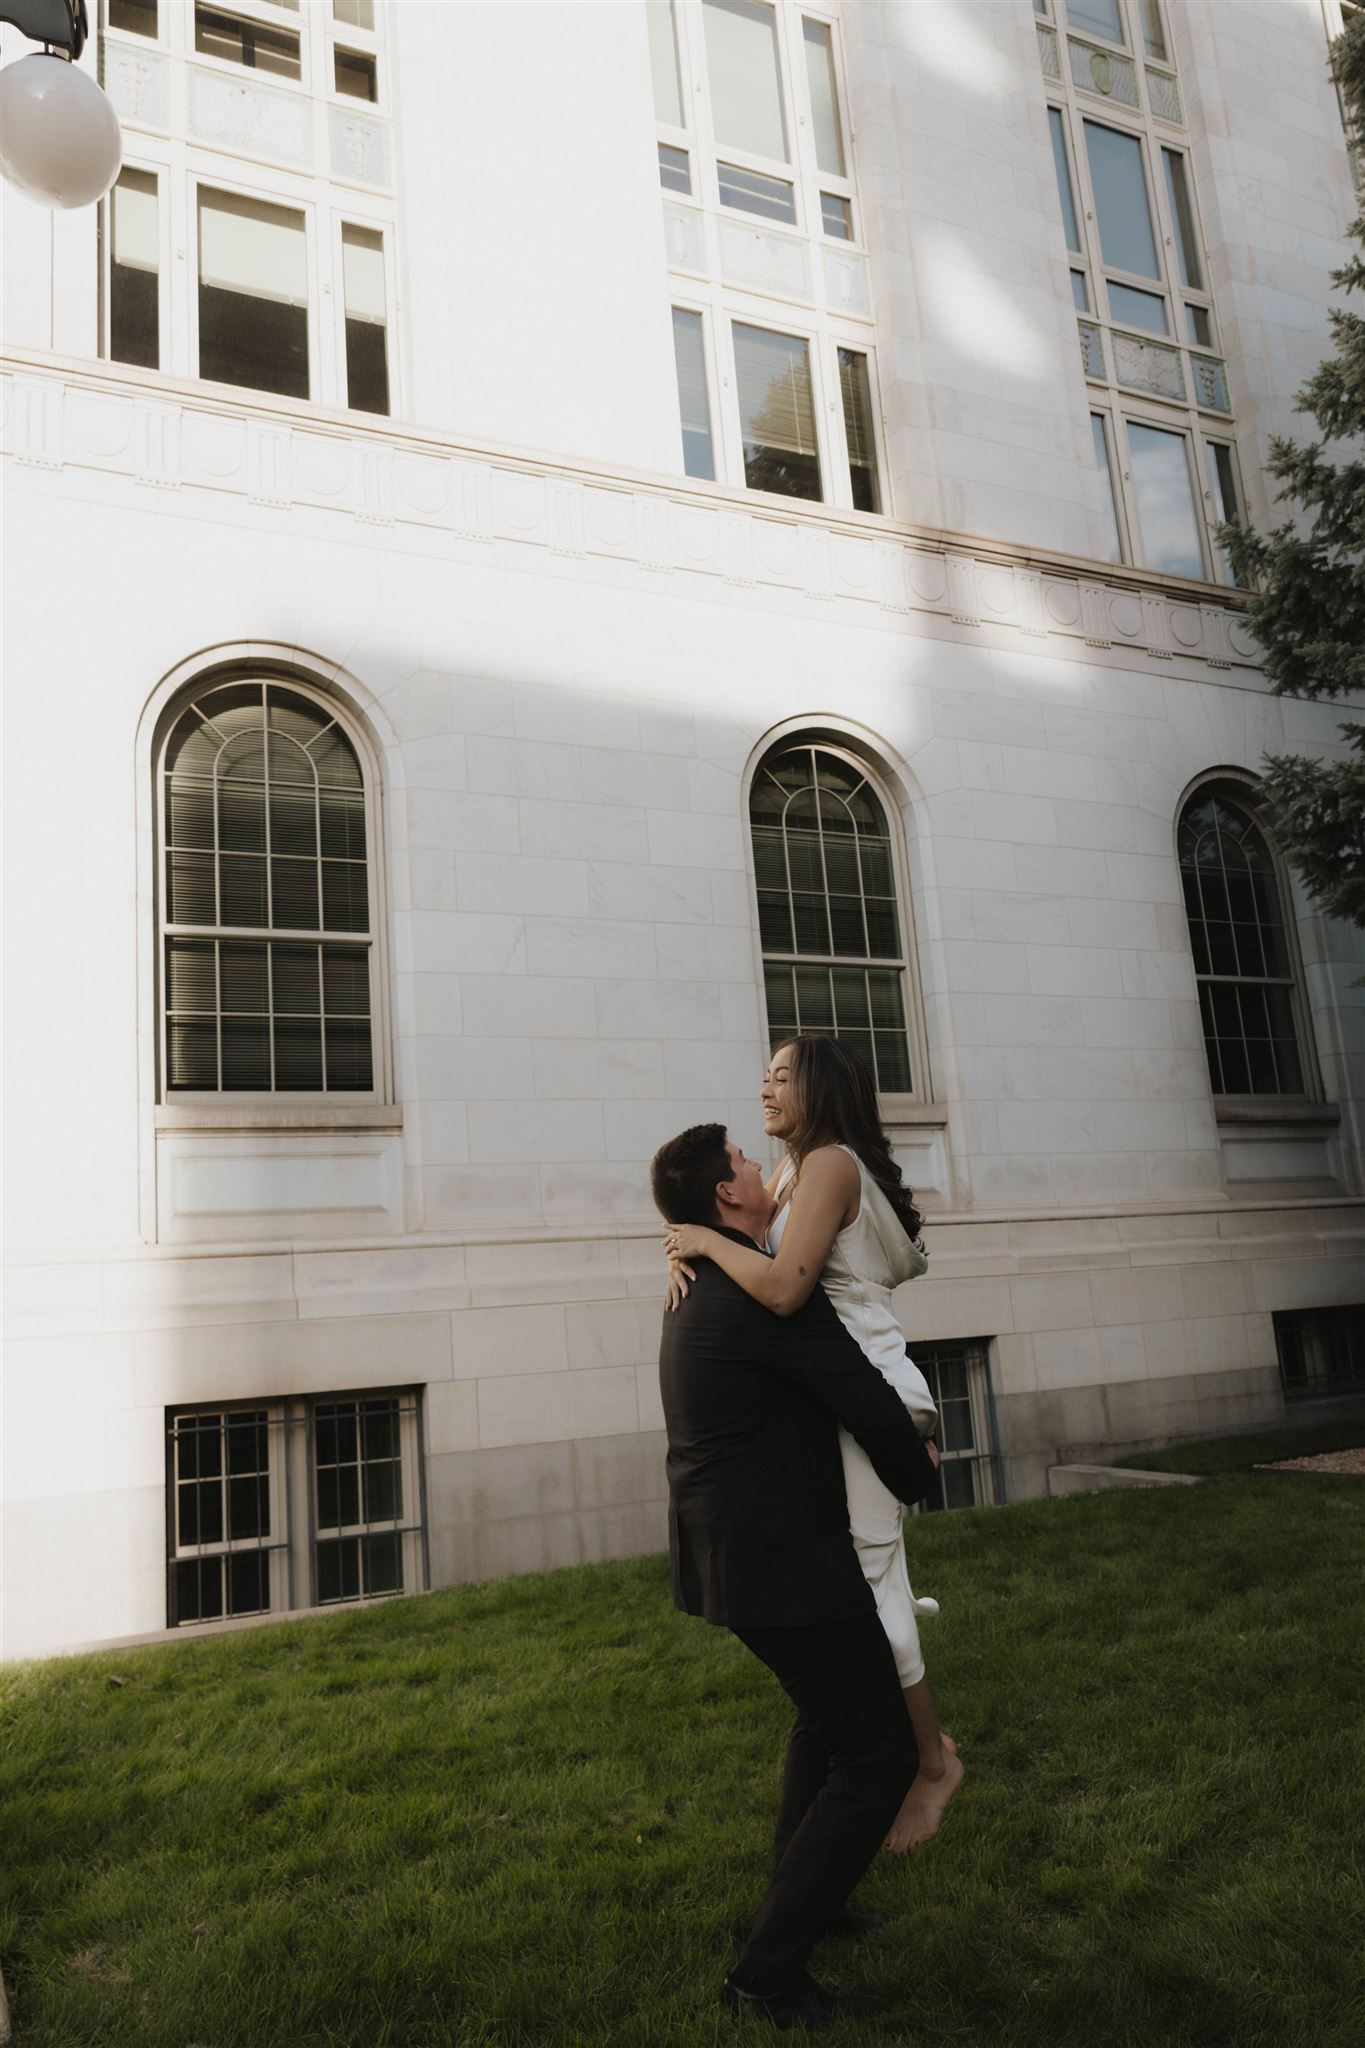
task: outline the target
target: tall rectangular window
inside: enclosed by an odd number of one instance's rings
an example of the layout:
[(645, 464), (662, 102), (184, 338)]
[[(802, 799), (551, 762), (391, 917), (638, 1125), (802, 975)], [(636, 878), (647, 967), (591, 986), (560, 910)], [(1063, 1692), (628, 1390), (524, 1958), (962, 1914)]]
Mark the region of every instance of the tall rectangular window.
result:
[(1123, 554), (1117, 508), (1115, 485), (1104, 414), (1091, 412), (1091, 419), (1095, 464), (1103, 480), (1103, 499), (1106, 516), (1107, 560), (1117, 563), (1123, 559)]
[(1048, 111), (1055, 166), (1064, 227), (1068, 249), (1078, 254), (1082, 252), (1082, 247), (1067, 155), (1063, 115), (1058, 108), (1049, 107)]
[(917, 1507), (916, 1512), (993, 1504), (1002, 1498), (989, 1371), (989, 1339), (976, 1339), (914, 1345), (906, 1349), (927, 1380), (939, 1414), (938, 1439), (941, 1461), (936, 1489)]
[(1203, 282), (1199, 254), (1199, 243), (1184, 156), (1164, 147), (1162, 153), (1166, 183), (1183, 285), (1191, 289), (1202, 290)]
[(303, 213), (204, 187), (199, 196), (199, 375), (204, 378), (306, 399), (310, 396), (306, 236)]
[(386, 415), (391, 411), (387, 354), (387, 324), (383, 240), (381, 233), (346, 223), (342, 228), (342, 258), (348, 405), (353, 409)]
[(676, 39), (676, 27), (672, 0), (646, 0), (645, 11), (648, 30), (654, 103), (657, 120), (669, 126), (680, 127), (686, 125), (684, 121)]
[(715, 471), (701, 314), (675, 307), (672, 316), (680, 417), (685, 475), (714, 481)]
[(1140, 9), (1145, 47), (1147, 55), (1161, 62), (1167, 61), (1167, 51), (1163, 26), (1161, 20), (1159, 0), (1140, 0)]
[(735, 365), (746, 482), (749, 487), (819, 501), (822, 496), (808, 341), (735, 322), (733, 326)]
[(1200, 521), (1190, 474), (1186, 435), (1130, 420), (1128, 426), (1130, 465), (1143, 544), (1142, 557), (1145, 566), (1188, 578), (1202, 579), (1206, 573), (1200, 534)]
[(125, 168), (110, 194), (111, 248), (109, 299), (109, 353), (113, 360), (156, 369), (160, 367), (158, 190), (155, 174)]
[(817, 164), (820, 171), (838, 177), (846, 175), (838, 103), (831, 29), (828, 24), (803, 17), (803, 33)]
[(702, 0), (714, 135), (719, 144), (782, 162), (789, 160), (778, 51), (775, 8), (758, 0)]
[(877, 470), (868, 361), (866, 354), (841, 347), (838, 354), (843, 412), (848, 453), (851, 492), (854, 508), (876, 514), (881, 508)]
[(1104, 262), (1117, 269), (1159, 280), (1160, 275), (1139, 139), (1087, 120), (1084, 129)]
[[(1209, 469), (1209, 478), (1217, 520), (1221, 523), (1240, 523), (1243, 517), (1236, 477), (1235, 459), (1232, 446), (1209, 440), (1206, 444)], [(1228, 562), (1221, 557), (1227, 582), (1235, 583), (1239, 580)]]

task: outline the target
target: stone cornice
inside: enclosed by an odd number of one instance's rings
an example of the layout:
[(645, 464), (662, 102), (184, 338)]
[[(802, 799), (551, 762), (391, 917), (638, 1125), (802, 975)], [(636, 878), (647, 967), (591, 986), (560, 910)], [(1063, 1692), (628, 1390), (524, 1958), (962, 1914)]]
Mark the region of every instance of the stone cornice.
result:
[(333, 514), (339, 519), (473, 543), (538, 547), (560, 558), (624, 562), (649, 577), (696, 579), (883, 614), (938, 616), (957, 628), (995, 628), (1027, 647), (1047, 642), (1244, 671), (1260, 665), (1240, 596), (1225, 588), (795, 500), (468, 440), (444, 432), (47, 352), (11, 350), (0, 359), (0, 409), (4, 452), (21, 467), (119, 476), (150, 492), (216, 491), (267, 509)]

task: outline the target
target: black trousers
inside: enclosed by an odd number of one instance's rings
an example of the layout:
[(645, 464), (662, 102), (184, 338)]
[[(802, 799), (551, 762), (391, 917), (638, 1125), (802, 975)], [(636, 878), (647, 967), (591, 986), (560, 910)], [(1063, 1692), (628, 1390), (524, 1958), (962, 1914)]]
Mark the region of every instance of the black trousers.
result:
[(773, 1671), (798, 1711), (788, 1747), (774, 1848), (774, 1874), (733, 1977), (740, 1988), (765, 1995), (790, 1989), (801, 1977), (811, 1949), (839, 1914), (879, 1848), (918, 1768), (918, 1753), (889, 1642), (878, 1618), (870, 1613), (853, 1619), (807, 1627), (742, 1627), (732, 1632)]

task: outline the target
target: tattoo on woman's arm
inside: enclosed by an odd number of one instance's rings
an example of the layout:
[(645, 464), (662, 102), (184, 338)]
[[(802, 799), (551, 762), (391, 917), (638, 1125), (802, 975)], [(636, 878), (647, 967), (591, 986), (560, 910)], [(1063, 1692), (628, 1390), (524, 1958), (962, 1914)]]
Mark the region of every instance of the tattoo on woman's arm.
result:
[(801, 1277), (806, 1277), (806, 1268), (802, 1265), (798, 1265), (798, 1272)]

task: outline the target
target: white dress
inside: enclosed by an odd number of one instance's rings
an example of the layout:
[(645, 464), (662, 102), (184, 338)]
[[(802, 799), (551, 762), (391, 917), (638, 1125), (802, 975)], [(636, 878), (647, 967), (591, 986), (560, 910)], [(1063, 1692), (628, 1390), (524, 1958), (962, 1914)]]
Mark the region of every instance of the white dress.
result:
[[(892, 1309), (893, 1288), (927, 1270), (926, 1255), (911, 1244), (889, 1200), (850, 1147), (843, 1146), (858, 1166), (861, 1195), (858, 1216), (836, 1236), (819, 1279), (844, 1325), (902, 1399), (922, 1436), (932, 1432), (938, 1415), (926, 1379), (907, 1356), (905, 1337)], [(910, 1586), (904, 1543), (902, 1506), (880, 1479), (862, 1447), (841, 1426), (840, 1437), (852, 1533), (862, 1569), (874, 1593), (879, 1617), (892, 1646), (902, 1687), (917, 1683), (925, 1674), (916, 1617), (938, 1613), (936, 1601), (915, 1597)], [(780, 1209), (769, 1230), (768, 1247), (776, 1253), (791, 1209), (789, 1202)], [(776, 1185), (780, 1201), (795, 1173), (788, 1161)]]

